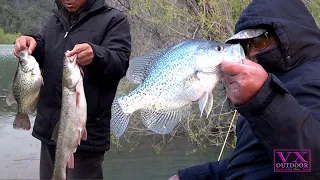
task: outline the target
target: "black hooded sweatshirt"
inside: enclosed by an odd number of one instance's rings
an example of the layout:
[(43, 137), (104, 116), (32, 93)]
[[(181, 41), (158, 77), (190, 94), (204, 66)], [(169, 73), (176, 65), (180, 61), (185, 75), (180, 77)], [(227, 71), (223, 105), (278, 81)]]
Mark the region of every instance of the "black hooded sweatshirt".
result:
[[(216, 162), (211, 162), (177, 171), (181, 180), (192, 180), (233, 179), (320, 179), (320, 31), (311, 15), (303, 3), (299, 0), (253, 0), (250, 4), (242, 13), (235, 27), (235, 33), (248, 28), (266, 25), (273, 28), (280, 41), (280, 47), (265, 52), (261, 51), (257, 56), (258, 61), (267, 71), (269, 75), (262, 89), (249, 103), (237, 108), (241, 115), (238, 120), (236, 129), (237, 141), (235, 150), (229, 158)], [(294, 173), (274, 172), (274, 149), (296, 149), (301, 150), (306, 149), (311, 151), (311, 172), (300, 172)], [(304, 154), (305, 160), (309, 161)]]
[(106, 5), (104, 0), (88, 0), (86, 5), (80, 12), (73, 14), (68, 14), (64, 8), (54, 10), (54, 14), (49, 18), (44, 28), (38, 35), (34, 36), (37, 42), (36, 48), (32, 55), (37, 59), (43, 72), (44, 84), (41, 89), (40, 94), (40, 98), (37, 107), (37, 114), (33, 130), (32, 135), (47, 144), (56, 144), (51, 139), (52, 133), (60, 117), (62, 90), (62, 72), (64, 53), (68, 50), (72, 50), (76, 44), (87, 43), (91, 45), (94, 53), (94, 58), (91, 64), (81, 67), (84, 72), (84, 88), (87, 104), (87, 141), (82, 141), (77, 150), (105, 151), (109, 150), (110, 142), (110, 128), (111, 106), (119, 81), (125, 74), (129, 64), (129, 59), (131, 51), (131, 39), (129, 22), (125, 15), (119, 11)]

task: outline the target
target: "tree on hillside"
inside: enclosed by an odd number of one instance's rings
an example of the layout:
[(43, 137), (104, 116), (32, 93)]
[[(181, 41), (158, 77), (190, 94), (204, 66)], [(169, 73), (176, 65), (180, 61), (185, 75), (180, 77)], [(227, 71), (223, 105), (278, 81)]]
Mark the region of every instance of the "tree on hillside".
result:
[(7, 33), (14, 33), (19, 32), (23, 34), (35, 34), (40, 31), (44, 24), (46, 20), (51, 14), (54, 7), (54, 1), (50, 0), (40, 0), (42, 1), (34, 0), (26, 0), (22, 1), (18, 0), (9, 0), (11, 1), (4, 0), (0, 0), (0, 2), (2, 5), (0, 8), (0, 27)]

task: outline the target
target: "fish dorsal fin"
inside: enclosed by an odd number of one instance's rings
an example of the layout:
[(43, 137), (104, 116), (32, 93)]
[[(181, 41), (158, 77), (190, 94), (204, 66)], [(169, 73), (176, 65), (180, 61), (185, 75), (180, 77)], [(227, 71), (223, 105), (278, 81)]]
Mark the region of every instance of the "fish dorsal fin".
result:
[(13, 84), (16, 80), (17, 76), (18, 76), (19, 66), (21, 66), (19, 62), (18, 61), (16, 71), (14, 76), (13, 83), (10, 83), (9, 87), (8, 88), (6, 99), (6, 102), (8, 106), (10, 106), (15, 103), (17, 103), (14, 97), (12, 89), (13, 88)]
[(126, 74), (126, 78), (131, 82), (135, 84), (139, 84), (143, 82), (143, 81), (146, 77), (151, 67), (154, 63), (157, 60), (171, 48), (167, 48), (165, 49), (161, 49), (154, 51), (155, 52), (145, 54), (141, 56), (134, 57), (134, 58), (130, 60), (129, 65), (129, 67)]
[(6, 98), (6, 102), (8, 106), (10, 106), (15, 103), (16, 103), (16, 101), (13, 94), (12, 89), (12, 84), (10, 84), (10, 87), (9, 85)]

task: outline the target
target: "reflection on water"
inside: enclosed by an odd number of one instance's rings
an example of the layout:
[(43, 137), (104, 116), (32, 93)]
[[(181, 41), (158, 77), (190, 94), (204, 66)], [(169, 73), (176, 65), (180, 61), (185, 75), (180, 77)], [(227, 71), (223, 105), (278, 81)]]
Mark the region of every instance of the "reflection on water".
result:
[[(152, 149), (151, 142), (147, 140), (147, 141), (131, 153), (127, 151), (119, 152), (112, 150), (105, 155), (105, 160), (104, 171), (107, 175), (113, 177), (109, 179), (137, 180), (167, 180), (171, 176), (177, 173), (177, 170), (195, 165), (204, 163), (216, 160), (220, 152), (220, 148), (214, 148), (208, 149), (208, 151), (204, 153), (190, 154), (186, 156), (187, 152), (191, 151), (196, 147), (187, 142), (185, 138), (180, 140), (176, 140), (171, 144), (167, 145), (164, 149), (161, 150), (161, 154), (157, 155)], [(230, 154), (231, 150), (226, 150), (224, 158), (226, 154)]]
[[(112, 146), (110, 151), (106, 153), (104, 164), (105, 179), (120, 180), (166, 180), (179, 169), (207, 162), (216, 160), (220, 151), (220, 147), (208, 149), (207, 152), (186, 155), (187, 152), (191, 152), (195, 149), (195, 145), (193, 145), (183, 138), (174, 140), (162, 149), (159, 156), (152, 147), (153, 138), (144, 138), (139, 145), (135, 146), (133, 151), (131, 147), (125, 147), (120, 150)], [(38, 179), (39, 159), (40, 142), (31, 136), (31, 131), (21, 131), (13, 130), (12, 125), (17, 108), (15, 104), (10, 107), (7, 106), (5, 99), (9, 84), (12, 83), (17, 64), (16, 59), (12, 52), (14, 45), (0, 45), (0, 140), (1, 144), (0, 153), (0, 179)], [(228, 156), (232, 150), (225, 149), (223, 157)], [(34, 117), (31, 117), (31, 122), (33, 126)]]

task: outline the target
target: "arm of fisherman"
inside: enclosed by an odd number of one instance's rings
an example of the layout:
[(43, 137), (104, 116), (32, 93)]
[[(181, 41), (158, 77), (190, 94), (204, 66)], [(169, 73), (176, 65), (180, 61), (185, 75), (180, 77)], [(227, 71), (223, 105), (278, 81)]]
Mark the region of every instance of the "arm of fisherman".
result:
[(45, 41), (44, 39), (46, 31), (46, 25), (41, 31), (40, 33), (39, 33), (35, 36), (32, 37), (36, 40), (36, 44), (37, 43), (35, 48), (33, 52), (32, 53), (32, 54), (36, 59), (40, 65), (40, 67), (43, 65), (41, 65), (44, 58), (44, 53)]
[(178, 175), (172, 177), (168, 179), (170, 180), (186, 180), (207, 179), (209, 180), (210, 179), (214, 180), (225, 179), (225, 173), (229, 160), (230, 159), (224, 159), (219, 161), (206, 163), (204, 164), (198, 165), (183, 169), (179, 170), (178, 171)]
[(111, 28), (106, 31), (105, 38), (101, 44), (101, 45), (90, 43), (77, 44), (69, 54), (69, 56), (76, 54), (78, 54), (77, 61), (80, 65), (87, 66), (88, 68), (92, 67), (98, 71), (102, 72), (105, 76), (106, 74), (114, 76), (123, 77), (125, 74), (129, 64), (129, 59), (131, 51), (131, 41), (130, 28), (129, 23), (126, 17), (123, 15), (114, 18), (110, 23)]
[(320, 155), (316, 154), (320, 149), (320, 140), (318, 137), (320, 134), (320, 94), (319, 87), (315, 86), (320, 83), (318, 79), (317, 82), (306, 81), (299, 85), (289, 93), (279, 79), (272, 74), (268, 74), (260, 65), (248, 60), (243, 60), (244, 64), (239, 64), (224, 62), (220, 65), (224, 74), (223, 78), (226, 82), (228, 90), (228, 95), (230, 99), (236, 106), (238, 111), (248, 120), (253, 131), (256, 136), (267, 149), (272, 156), (274, 149), (310, 149), (312, 153), (312, 171), (317, 173), (320, 177), (320, 163), (315, 159), (320, 159)]

